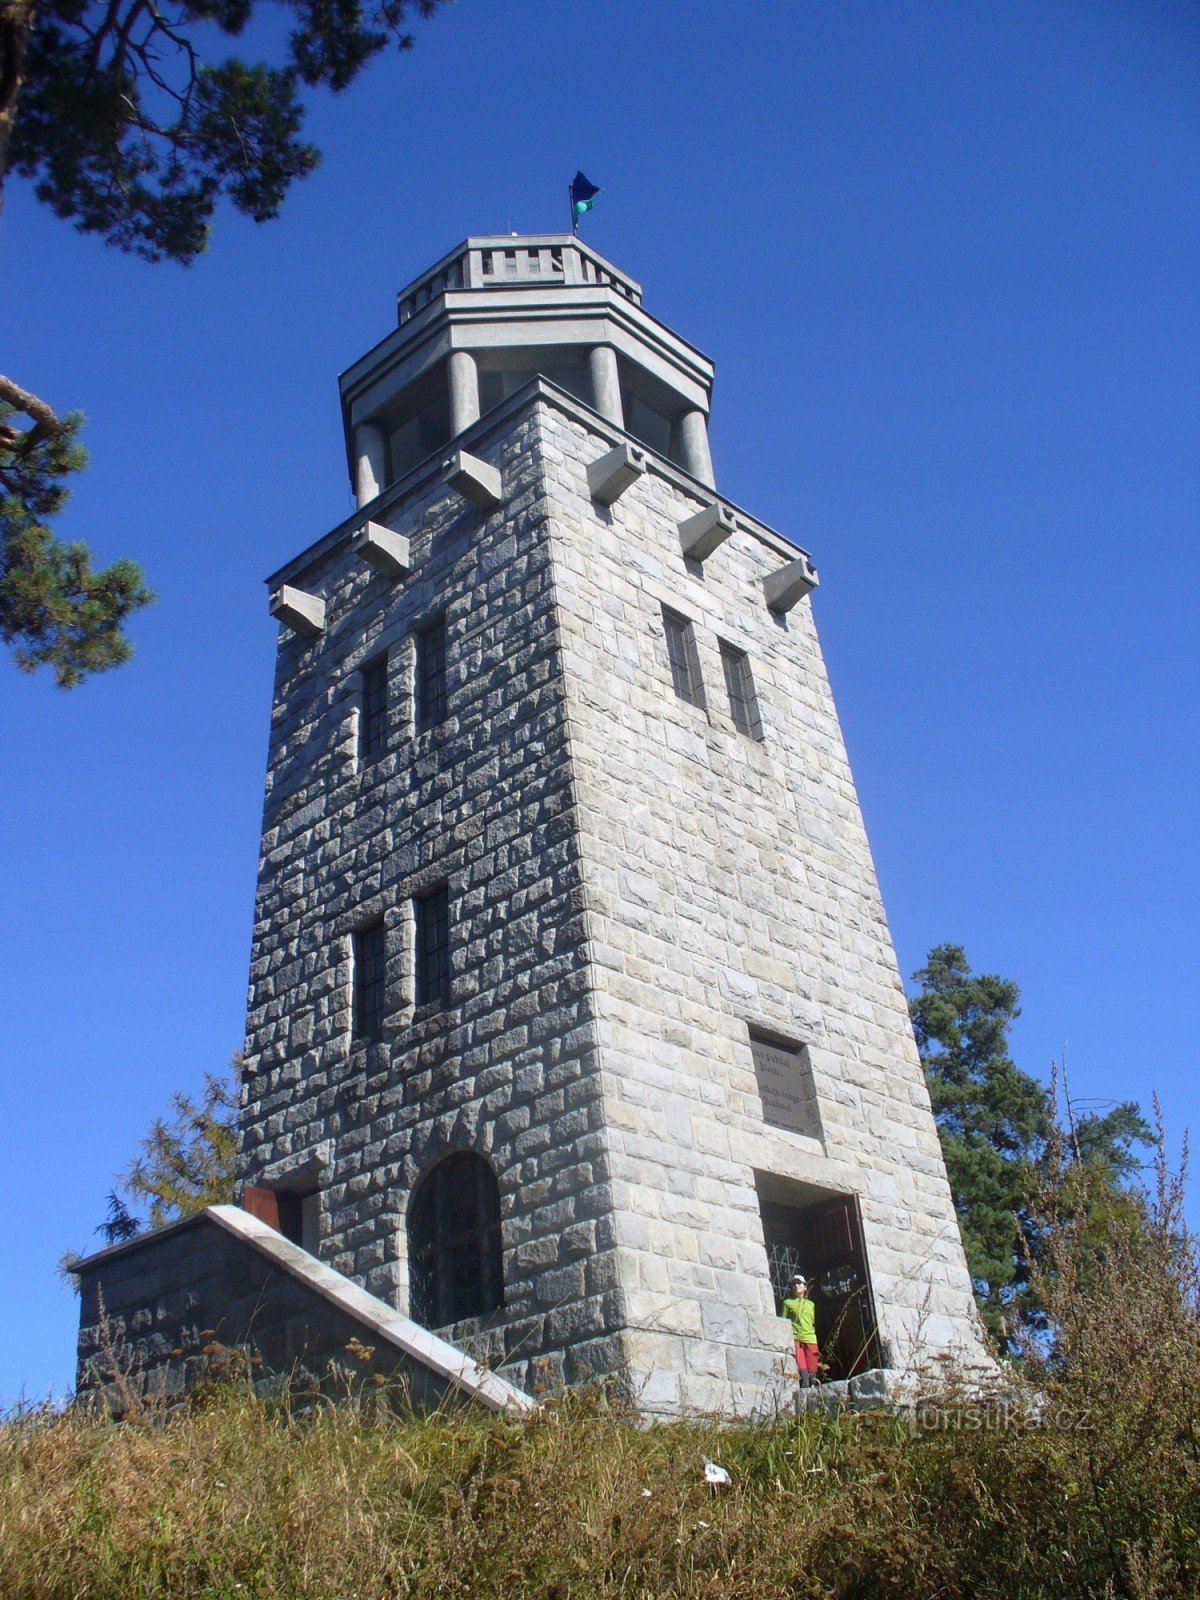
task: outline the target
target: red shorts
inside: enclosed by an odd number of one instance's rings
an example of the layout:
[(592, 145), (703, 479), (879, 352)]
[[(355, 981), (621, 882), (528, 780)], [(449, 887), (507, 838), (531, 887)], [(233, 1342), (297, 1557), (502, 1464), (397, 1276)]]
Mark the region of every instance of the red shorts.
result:
[(818, 1375), (819, 1348), (817, 1344), (803, 1344), (796, 1340), (794, 1344), (795, 1355), (798, 1371), (802, 1373), (806, 1372), (814, 1377)]

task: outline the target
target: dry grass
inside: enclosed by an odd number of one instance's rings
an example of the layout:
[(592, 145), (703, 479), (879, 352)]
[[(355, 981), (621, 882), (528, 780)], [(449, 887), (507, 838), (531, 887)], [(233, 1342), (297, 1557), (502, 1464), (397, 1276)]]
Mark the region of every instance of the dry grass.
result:
[[(508, 1422), (463, 1409), (429, 1418), (401, 1417), (340, 1404), (300, 1415), (231, 1389), (153, 1426), (116, 1426), (75, 1413), (12, 1421), (0, 1434), (0, 1592), (9, 1600), (138, 1600), (149, 1596), (212, 1600), (370, 1600), (386, 1596), (693, 1596), (748, 1597), (864, 1596), (1185, 1595), (1200, 1584), (1196, 1442), (1133, 1413), (1112, 1413), (1090, 1434), (1027, 1427), (919, 1434), (895, 1417), (847, 1417), (735, 1428), (680, 1424), (645, 1429), (580, 1401), (526, 1422)], [(714, 1492), (702, 1482), (706, 1455), (729, 1468), (733, 1488)], [(1107, 1487), (1096, 1477), (1133, 1449)]]
[[(167, 1416), (119, 1426), (74, 1412), (15, 1417), (0, 1427), (0, 1594), (7, 1600), (381, 1600), (388, 1596), (576, 1600), (592, 1597), (709, 1597), (723, 1599), (1019, 1600), (1042, 1595), (1156, 1600), (1200, 1594), (1200, 1284), (1194, 1247), (1180, 1232), (1179, 1194), (1168, 1184), (1146, 1208), (1082, 1239), (1070, 1193), (1056, 1193), (1055, 1239), (1045, 1269), (1061, 1342), (1052, 1359), (1031, 1351), (1043, 1422), (923, 1432), (897, 1416), (837, 1416), (741, 1427), (680, 1423), (648, 1428), (581, 1397), (517, 1423), (458, 1408), (425, 1418), (348, 1402), (302, 1412), (227, 1384)], [(714, 1491), (703, 1484), (704, 1458), (718, 1459), (732, 1474), (732, 1488)]]

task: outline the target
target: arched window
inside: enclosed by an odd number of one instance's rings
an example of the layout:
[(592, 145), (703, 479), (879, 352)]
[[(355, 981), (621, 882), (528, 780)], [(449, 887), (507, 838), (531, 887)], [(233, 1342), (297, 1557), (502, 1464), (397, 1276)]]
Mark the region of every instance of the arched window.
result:
[(408, 1228), (412, 1319), (434, 1329), (470, 1317), (485, 1315), (503, 1305), (499, 1188), (491, 1166), (475, 1153), (458, 1152), (443, 1159), (423, 1179), (411, 1199)]

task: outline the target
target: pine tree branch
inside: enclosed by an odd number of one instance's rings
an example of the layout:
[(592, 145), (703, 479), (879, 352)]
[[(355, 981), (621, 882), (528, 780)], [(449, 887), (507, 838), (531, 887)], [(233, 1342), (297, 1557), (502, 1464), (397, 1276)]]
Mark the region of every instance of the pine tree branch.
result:
[(8, 168), (10, 146), (16, 117), (17, 103), (24, 76), (26, 58), (36, 13), (36, 0), (0, 0), (0, 191)]
[(57, 415), (47, 403), (19, 386), (12, 380), (0, 374), (0, 400), (6, 401), (18, 411), (33, 419), (33, 426), (25, 431), (6, 425), (0, 426), (0, 448), (14, 450), (28, 448), (57, 433), (59, 426)]

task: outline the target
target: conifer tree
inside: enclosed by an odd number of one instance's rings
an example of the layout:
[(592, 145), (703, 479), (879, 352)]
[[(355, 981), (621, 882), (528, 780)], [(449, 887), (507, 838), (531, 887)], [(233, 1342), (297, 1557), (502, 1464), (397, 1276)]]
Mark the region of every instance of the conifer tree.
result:
[[(225, 1074), (204, 1074), (200, 1095), (193, 1097), (180, 1091), (172, 1095), (168, 1114), (152, 1122), (128, 1171), (118, 1176), (107, 1197), (105, 1217), (95, 1230), (107, 1246), (124, 1243), (138, 1236), (146, 1226), (158, 1227), (215, 1204), (231, 1203), (234, 1194), (240, 1054), (235, 1054)], [(76, 1265), (86, 1252), (68, 1248), (59, 1259), (58, 1272), (77, 1289)]]
[[(48, 523), (69, 499), (68, 478), (82, 469), (88, 457), (76, 438), (82, 419), (76, 412), (23, 430), (16, 425), (17, 407), (0, 399), (0, 640), (15, 647), (16, 663), (27, 672), (48, 664), (60, 687), (71, 688), (91, 674), (122, 663), (132, 652), (122, 627), (128, 617), (152, 599), (134, 562), (123, 559), (95, 573), (86, 545), (57, 540)], [(26, 396), (26, 409), (38, 403)]]
[(156, 1227), (214, 1204), (226, 1203), (232, 1199), (236, 1150), (236, 1116), (239, 1100), (234, 1076), (204, 1073), (202, 1093), (195, 1099), (179, 1091), (172, 1096), (169, 1115), (156, 1119), (142, 1141), (139, 1154), (118, 1183), (137, 1207), (146, 1209), (150, 1227)]
[(962, 946), (936, 946), (912, 979), (921, 986), (909, 1005), (971, 1276), (984, 1323), (1001, 1348), (1012, 1348), (1021, 1323), (1041, 1326), (1045, 1315), (1031, 1287), (1031, 1273), (1045, 1242), (1036, 1204), (1040, 1167), (1052, 1137), (1058, 1132), (1069, 1159), (1087, 1166), (1096, 1180), (1087, 1186), (1095, 1211), (1091, 1226), (1102, 1232), (1105, 1206), (1130, 1202), (1126, 1184), (1139, 1168), (1133, 1145), (1151, 1142), (1150, 1129), (1133, 1101), (1075, 1117), (1065, 1104), (1065, 1128), (1057, 1128), (1055, 1100), (1049, 1089), (1016, 1065), (1009, 1054), (1009, 1028), (1020, 1013), (1018, 985), (1002, 976), (973, 973)]
[[(278, 38), (274, 61), (248, 61), (234, 55), (212, 60), (213, 45), (242, 35), (266, 8), (259, 0), (0, 0), (0, 197), (9, 174), (32, 181), (37, 198), (79, 229), (147, 260), (191, 264), (207, 246), (213, 214), (221, 197), (258, 223), (276, 217), (291, 184), (314, 170), (321, 154), (301, 137), (305, 89), (345, 90), (369, 61), (391, 43), (405, 50), (415, 42), (403, 24), (411, 13), (429, 17), (445, 0), (279, 0), (292, 26)], [(0, 374), (0, 641), (15, 647), (18, 664), (28, 670), (48, 664), (62, 688), (121, 663), (131, 655), (124, 622), (152, 597), (134, 563), (126, 559), (93, 573), (85, 545), (57, 541), (48, 525), (68, 499), (67, 480), (84, 467), (77, 412), (60, 417), (45, 400)]]

